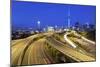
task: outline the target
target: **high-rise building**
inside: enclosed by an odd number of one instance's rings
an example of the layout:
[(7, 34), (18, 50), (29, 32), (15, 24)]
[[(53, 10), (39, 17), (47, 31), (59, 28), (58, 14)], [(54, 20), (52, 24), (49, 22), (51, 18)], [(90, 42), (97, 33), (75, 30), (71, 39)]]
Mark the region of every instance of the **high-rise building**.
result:
[(54, 27), (50, 26), (48, 26), (47, 31), (49, 32), (53, 32), (54, 31)]

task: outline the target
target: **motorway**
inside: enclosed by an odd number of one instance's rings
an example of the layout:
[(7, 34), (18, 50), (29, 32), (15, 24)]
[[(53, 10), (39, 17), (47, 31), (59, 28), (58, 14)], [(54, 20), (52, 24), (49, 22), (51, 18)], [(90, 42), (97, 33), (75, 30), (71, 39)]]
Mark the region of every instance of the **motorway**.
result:
[(48, 53), (50, 53), (44, 48), (47, 46), (44, 45), (46, 40), (44, 39), (39, 39), (39, 40), (31, 44), (28, 48), (24, 56), (22, 64), (25, 65), (26, 64), (30, 64), (28, 65), (33, 64), (47, 64), (54, 63), (53, 59), (52, 58)]
[(38, 39), (40, 40), (33, 41), (34, 39), (40, 37), (44, 35), (39, 34), (41, 35), (36, 35), (28, 37), (29, 38), (22, 39), (20, 40), (12, 41), (11, 50), (11, 58), (12, 62), (11, 60), (12, 65), (24, 65), (39, 64), (46, 64), (55, 63), (52, 58), (51, 56), (50, 58), (50, 56), (45, 48), (45, 40), (46, 42), (45, 38), (40, 39), (42, 38)]
[(52, 37), (48, 38), (48, 40), (49, 44), (56, 48), (58, 50), (63, 53), (67, 56), (68, 56), (73, 59), (77, 61), (77, 62), (86, 61), (92, 61), (96, 60), (92, 57), (77, 51), (77, 50), (74, 49), (67, 45), (67, 46), (57, 40)]
[(96, 53), (96, 45), (94, 44), (90, 44), (90, 43), (85, 41), (82, 39), (75, 38), (71, 38), (72, 41), (79, 43), (79, 46), (83, 48), (88, 52), (94, 55), (95, 57)]
[(73, 37), (71, 38), (65, 35), (68, 40), (70, 38), (72, 43), (73, 41), (75, 45), (75, 42), (77, 44), (78, 42), (78, 46), (83, 47), (81, 48), (86, 49), (84, 50), (90, 53), (95, 56), (96, 56), (96, 43), (82, 36), (75, 32), (74, 31), (74, 35), (79, 37), (81, 38)]
[(63, 43), (55, 37), (53, 37), (54, 33), (42, 33), (44, 34), (39, 34), (33, 35), (23, 39), (13, 40), (12, 39), (11, 46), (11, 64), (14, 65), (26, 65), (41, 64), (52, 64), (57, 62), (55, 61), (53, 56), (51, 56), (48, 48), (46, 47), (47, 43), (51, 46), (58, 51), (62, 53), (66, 56), (67, 56), (72, 59), (78, 62), (85, 61), (95, 61), (95, 57), (93, 57), (83, 50), (81, 50), (82, 52), (77, 51), (81, 49), (75, 49), (69, 46), (71, 44), (69, 43), (63, 44), (65, 43)]
[(24, 39), (15, 43), (12, 45), (11, 46), (11, 55), (12, 63), (14, 64), (18, 64), (19, 61), (19, 65), (21, 60), (22, 59), (19, 59), (22, 55), (25, 50), (25, 49), (32, 40), (34, 38), (28, 38)]
[(69, 44), (74, 48), (78, 47), (70, 40), (69, 40), (67, 36), (69, 34), (65, 34), (64, 37), (65, 41)]

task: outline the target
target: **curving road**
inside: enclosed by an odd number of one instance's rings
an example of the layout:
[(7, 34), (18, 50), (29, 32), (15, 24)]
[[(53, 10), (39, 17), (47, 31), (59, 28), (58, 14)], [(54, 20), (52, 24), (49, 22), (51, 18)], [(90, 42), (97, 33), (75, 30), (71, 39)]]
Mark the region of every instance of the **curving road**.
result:
[(67, 38), (68, 33), (67, 35), (66, 33), (64, 36), (65, 41), (69, 44), (74, 48), (78, 47), (71, 41)]
[(96, 45), (94, 44), (92, 44), (88, 42), (83, 40), (83, 39), (74, 38), (70, 39), (75, 42), (79, 43), (79, 46), (86, 50), (88, 52), (94, 55), (95, 57), (96, 53)]
[(67, 56), (68, 56), (73, 59), (79, 62), (84, 61), (95, 61), (95, 58), (92, 57), (77, 51), (77, 50), (74, 49), (69, 47), (70, 46), (67, 46), (57, 40), (52, 37), (50, 37), (47, 39), (50, 45), (51, 45), (61, 52)]
[(15, 44), (14, 42), (12, 46), (11, 44), (11, 58), (12, 62), (11, 60), (12, 65), (24, 65), (39, 64), (46, 64), (55, 63), (51, 56), (50, 56), (48, 51), (46, 47), (45, 49), (46, 45), (46, 41), (44, 37), (43, 39), (43, 37), (38, 39), (34, 41), (34, 38), (37, 38), (42, 36), (44, 35), (34, 35), (36, 36), (31, 36), (21, 40), (22, 41), (16, 40)]
[[(79, 46), (85, 50), (86, 51), (90, 53), (95, 56), (96, 54), (96, 43), (82, 36), (76, 32), (75, 31), (73, 32), (75, 33), (73, 34), (78, 37), (73, 37), (72, 37), (70, 41), (73, 42), (74, 42), (74, 46), (76, 42), (76, 45), (78, 42), (78, 46)], [(67, 34), (65, 34), (65, 38), (67, 38), (67, 39), (71, 37), (67, 37)], [(79, 37), (81, 38), (76, 38)], [(71, 41), (71, 40), (72, 40), (73, 41)]]
[(21, 59), (19, 59), (22, 55), (25, 50), (25, 49), (28, 45), (29, 43), (30, 45), (30, 41), (31, 42), (33, 38), (31, 37), (32, 38), (27, 38), (17, 42), (13, 45), (11, 45), (11, 55), (12, 63), (16, 65), (16, 64), (20, 64), (21, 62), (20, 63)]
[(39, 39), (39, 40), (31, 44), (28, 48), (24, 56), (23, 60), (22, 65), (29, 64), (29, 65), (32, 64), (47, 64), (54, 63), (53, 59), (52, 58), (48, 53), (50, 53), (45, 49), (46, 45), (45, 47), (46, 43), (45, 45), (45, 39)]
[[(67, 56), (74, 60), (78, 62), (85, 61), (95, 61), (95, 58), (91, 56), (83, 50), (80, 51), (82, 52), (77, 51), (81, 49), (78, 48), (76, 49), (69, 46), (69, 45), (73, 45), (68, 41), (70, 40), (66, 40), (67, 42), (66, 44), (61, 42), (59, 39), (58, 41), (56, 37), (53, 37), (53, 34), (55, 33), (45, 33), (43, 34), (39, 34), (33, 35), (23, 39), (17, 40), (12, 41), (11, 46), (11, 64), (14, 65), (25, 65), (40, 64), (48, 64), (57, 63), (54, 59), (53, 55), (52, 57), (51, 54), (49, 52), (49, 48), (46, 47), (47, 43), (53, 47), (55, 49), (56, 49), (62, 53), (66, 56)], [(78, 39), (76, 39), (77, 41), (78, 43)], [(81, 42), (80, 40), (79, 42)], [(86, 42), (85, 43), (86, 45)]]

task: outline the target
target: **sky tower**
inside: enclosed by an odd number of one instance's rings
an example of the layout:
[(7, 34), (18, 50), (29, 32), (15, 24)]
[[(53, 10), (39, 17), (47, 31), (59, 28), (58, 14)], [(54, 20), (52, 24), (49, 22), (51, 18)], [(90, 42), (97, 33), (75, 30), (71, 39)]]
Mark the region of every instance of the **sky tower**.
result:
[(70, 28), (70, 7), (68, 7), (68, 28)]

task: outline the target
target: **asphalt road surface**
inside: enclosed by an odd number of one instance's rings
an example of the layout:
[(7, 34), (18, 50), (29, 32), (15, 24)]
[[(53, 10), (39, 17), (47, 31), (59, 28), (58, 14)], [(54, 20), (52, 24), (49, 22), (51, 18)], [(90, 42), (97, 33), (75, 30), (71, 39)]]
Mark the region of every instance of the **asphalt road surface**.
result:
[(72, 38), (72, 41), (79, 43), (79, 47), (80, 46), (88, 52), (94, 55), (95, 57), (96, 53), (96, 45), (94, 44), (92, 44), (82, 39), (76, 38)]
[(13, 41), (13, 44), (11, 46), (11, 61), (12, 65), (25, 65), (40, 64), (46, 64), (55, 63), (53, 59), (51, 58), (53, 57), (50, 57), (49, 53), (45, 48), (45, 42), (46, 42), (45, 38), (41, 38), (36, 40), (35, 42), (34, 39), (35, 38), (40, 37), (44, 35), (34, 35), (36, 36), (31, 36), (27, 38), (19, 40)]
[(46, 48), (46, 43), (47, 43), (52, 46), (52, 47), (56, 49), (60, 52), (64, 54), (64, 55), (69, 57), (74, 60), (78, 62), (85, 61), (95, 61), (95, 58), (90, 56), (85, 53), (82, 53), (71, 47), (70, 46), (63, 43), (58, 40), (54, 37), (52, 35), (55, 33), (46, 33), (42, 34), (39, 34), (33, 35), (23, 39), (16, 40), (12, 40), (11, 45), (11, 64), (14, 65), (26, 65), (41, 64), (49, 64), (56, 63), (52, 56), (50, 54), (48, 50), (48, 48)]
[(48, 42), (54, 47), (61, 52), (70, 57), (79, 62), (84, 61), (95, 61), (95, 58), (92, 57), (85, 54), (79, 52), (74, 49), (69, 47), (70, 46), (66, 46), (52, 37), (50, 37), (49, 39), (48, 37)]

